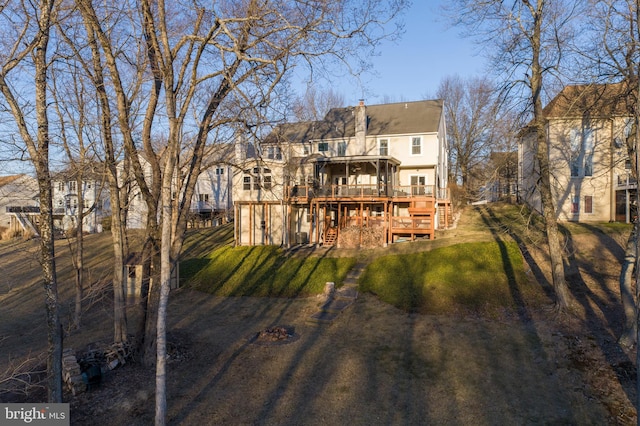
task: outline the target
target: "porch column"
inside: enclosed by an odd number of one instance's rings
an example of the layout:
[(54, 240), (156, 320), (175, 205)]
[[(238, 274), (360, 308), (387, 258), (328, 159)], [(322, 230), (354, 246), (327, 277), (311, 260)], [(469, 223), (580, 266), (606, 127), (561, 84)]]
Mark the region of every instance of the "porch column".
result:
[(253, 203), (249, 202), (248, 208), (249, 206), (249, 246), (253, 246), (254, 227), (253, 222)]
[(291, 231), (292, 223), (291, 225), (292, 219), (292, 208), (291, 204), (287, 204), (286, 211), (286, 218), (284, 218), (283, 222), (285, 226), (284, 233), (285, 231), (286, 245), (289, 248), (291, 248)]
[(234, 218), (237, 220), (234, 220), (234, 238), (235, 246), (237, 246), (241, 245), (241, 229), (240, 231), (241, 224), (239, 204), (235, 203), (237, 204), (234, 204)]

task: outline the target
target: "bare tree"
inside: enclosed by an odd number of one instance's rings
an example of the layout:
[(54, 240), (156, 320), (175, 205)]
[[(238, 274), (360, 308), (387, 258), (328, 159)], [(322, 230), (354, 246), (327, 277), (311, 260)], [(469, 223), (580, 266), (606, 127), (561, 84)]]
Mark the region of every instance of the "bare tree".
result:
[[(125, 168), (123, 173), (119, 173), (117, 165), (120, 155), (116, 141), (118, 136), (113, 124), (112, 115), (111, 93), (104, 71), (105, 67), (95, 29), (81, 20), (77, 20), (75, 25), (60, 26), (58, 34), (65, 43), (70, 52), (67, 56), (69, 64), (69, 74), (75, 73), (72, 79), (73, 93), (81, 94), (83, 98), (71, 97), (69, 108), (76, 111), (70, 115), (76, 114), (80, 117), (92, 117), (91, 122), (98, 122), (96, 127), (83, 127), (92, 129), (89, 138), (93, 139), (92, 145), (97, 155), (103, 155), (104, 171), (108, 184), (112, 219), (111, 224), (112, 243), (114, 254), (112, 281), (114, 312), (114, 342), (122, 342), (127, 340), (127, 325), (125, 308), (123, 264), (129, 249), (125, 231), (125, 211), (126, 205), (123, 201), (126, 185), (128, 168)], [(83, 120), (78, 119), (78, 126), (84, 126)], [(96, 111), (96, 116), (89, 111)], [(101, 148), (97, 148), (100, 142)]]
[(303, 95), (295, 98), (292, 105), (293, 115), (297, 121), (317, 121), (323, 119), (330, 109), (344, 106), (344, 96), (338, 93), (331, 88), (325, 91), (319, 90), (315, 85), (309, 85)]
[(552, 280), (556, 296), (556, 308), (560, 311), (566, 311), (571, 305), (571, 296), (565, 279), (564, 266), (564, 257), (556, 217), (554, 200), (551, 185), (551, 177), (548, 153), (549, 149), (542, 106), (544, 90), (544, 78), (558, 71), (561, 64), (563, 50), (571, 33), (569, 25), (571, 16), (576, 10), (569, 1), (549, 0), (456, 0), (454, 4), (460, 13), (458, 22), (468, 26), (469, 32), (477, 34), (493, 47), (496, 65), (502, 73), (511, 94), (523, 83), (527, 89), (522, 98), (525, 102), (526, 111), (532, 115), (531, 127), (536, 139), (536, 162), (540, 174), (537, 186), (541, 199), (552, 272)]
[[(66, 181), (75, 181), (76, 190), (74, 220), (72, 224), (72, 235), (67, 235), (72, 261), (75, 271), (75, 285), (76, 289), (73, 322), (74, 328), (79, 329), (81, 325), (83, 290), (85, 285), (84, 248), (84, 220), (96, 210), (100, 197), (86, 197), (88, 190), (98, 194), (102, 187), (103, 165), (96, 160), (95, 140), (91, 140), (93, 132), (90, 128), (91, 123), (88, 113), (90, 103), (86, 96), (85, 83), (73, 63), (59, 61), (63, 69), (57, 71), (53, 70), (51, 81), (51, 92), (54, 99), (53, 107), (57, 115), (58, 131), (58, 138), (67, 157), (65, 170), (59, 174)], [(86, 199), (93, 199), (92, 205), (87, 205)]]
[(482, 172), (494, 143), (494, 131), (498, 110), (497, 91), (486, 77), (464, 80), (458, 76), (448, 76), (441, 80), (436, 96), (444, 100), (448, 142), (450, 147), (450, 170), (452, 181), (459, 182), (468, 200), (476, 198), (478, 193), (479, 186), (485, 184), (481, 178)]
[[(62, 329), (59, 317), (59, 308), (54, 243), (52, 204), (52, 191), (49, 154), (50, 142), (48, 109), (49, 99), (47, 88), (51, 55), (49, 48), (51, 29), (56, 17), (55, 0), (42, 0), (36, 4), (30, 5), (20, 2), (4, 2), (0, 7), (0, 26), (3, 30), (3, 48), (0, 57), (0, 92), (9, 108), (12, 119), (28, 152), (29, 157), (34, 167), (40, 193), (40, 239), (48, 337), (48, 401), (53, 402), (62, 402), (62, 385), (61, 368), (62, 346)], [(17, 91), (29, 80), (34, 86), (33, 92)], [(30, 123), (32, 119), (36, 129)]]
[[(345, 0), (333, 2), (279, 1), (233, 1), (191, 6), (144, 0), (135, 5), (122, 4), (117, 16), (134, 24), (122, 29), (124, 33), (114, 32), (114, 10), (86, 0), (79, 0), (77, 4), (87, 32), (95, 41), (91, 46), (96, 63), (101, 60), (108, 71), (108, 80), (96, 80), (96, 88), (107, 83), (109, 88), (101, 114), (107, 112), (107, 104), (115, 106), (118, 132), (124, 143), (126, 160), (147, 203), (151, 228), (160, 213), (160, 245), (159, 280), (154, 280), (150, 290), (145, 339), (145, 352), (156, 343), (156, 424), (164, 424), (166, 415), (166, 314), (171, 276), (179, 258), (196, 180), (202, 169), (207, 145), (218, 142), (210, 135), (226, 135), (228, 143), (235, 136), (260, 135), (260, 130), (276, 107), (279, 85), (294, 65), (339, 63), (360, 66), (359, 58), (366, 59), (376, 41), (395, 32), (386, 27), (404, 5), (404, 1), (371, 0), (365, 1)], [(150, 182), (146, 181), (138, 154), (137, 137), (153, 170)], [(161, 147), (154, 146), (152, 139), (164, 141)], [(158, 235), (154, 229), (148, 229), (149, 235)], [(98, 66), (94, 66), (91, 74), (97, 74)], [(141, 114), (133, 113), (139, 106)]]
[[(637, 143), (640, 138), (640, 107), (638, 103), (640, 64), (640, 6), (636, 0), (592, 0), (588, 10), (587, 45), (582, 48), (581, 61), (576, 69), (582, 71), (578, 76), (591, 81), (615, 81), (622, 80), (624, 87), (617, 99), (612, 99), (618, 106), (622, 106), (632, 118), (630, 129), (625, 138), (625, 142), (628, 156), (631, 161), (631, 172), (634, 178), (638, 179), (638, 148)], [(638, 236), (640, 222), (635, 219), (633, 231), (629, 234), (619, 280), (622, 304), (625, 317), (625, 328), (619, 339), (620, 344), (630, 348), (638, 342), (638, 323), (638, 293), (634, 291), (634, 283), (637, 289), (639, 282), (634, 282), (634, 270), (640, 270), (638, 251)], [(585, 75), (585, 70), (591, 71)], [(639, 276), (635, 274), (638, 281)]]

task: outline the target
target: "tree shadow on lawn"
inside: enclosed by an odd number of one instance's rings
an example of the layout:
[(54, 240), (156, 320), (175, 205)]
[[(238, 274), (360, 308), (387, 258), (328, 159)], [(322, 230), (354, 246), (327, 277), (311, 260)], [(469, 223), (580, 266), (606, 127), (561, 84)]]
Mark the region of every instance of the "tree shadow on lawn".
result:
[[(512, 424), (522, 424), (536, 415), (539, 423), (554, 422), (579, 424), (598, 410), (585, 412), (572, 406), (571, 386), (555, 375), (553, 359), (548, 357), (532, 327), (517, 327), (489, 321), (405, 313), (368, 295), (363, 295), (331, 325), (312, 325), (305, 322), (309, 301), (274, 299), (260, 301), (253, 298), (218, 298), (202, 295), (212, 301), (193, 312), (189, 321), (183, 321), (173, 326), (179, 332), (203, 330), (193, 337), (202, 351), (192, 362), (180, 364), (170, 370), (169, 421), (173, 424), (348, 424), (426, 424), (431, 423), (488, 424), (500, 420)], [(267, 347), (251, 345), (251, 337), (261, 327), (279, 322), (293, 324), (302, 337), (290, 345)], [(229, 329), (235, 330), (232, 336), (226, 334)]]
[[(577, 249), (574, 245), (572, 236), (566, 227), (559, 226), (566, 240), (566, 248), (568, 255), (568, 264), (565, 264), (565, 272), (571, 293), (575, 299), (584, 308), (586, 321), (582, 321), (592, 337), (594, 336), (601, 352), (615, 373), (617, 380), (630, 402), (635, 401), (635, 394), (629, 382), (630, 376), (629, 370), (633, 365), (630, 359), (617, 343), (617, 337), (607, 330), (617, 330), (621, 322), (621, 309), (619, 303), (619, 299), (604, 282), (605, 278), (595, 269), (593, 264), (579, 261), (575, 255)], [(479, 211), (483, 217), (485, 212), (491, 219), (484, 220), (498, 242), (500, 238), (492, 224), (498, 225), (504, 229), (509, 229), (509, 235), (516, 240), (524, 257), (536, 278), (543, 278), (542, 284), (548, 296), (555, 301), (555, 296), (551, 284), (546, 279), (540, 268), (528, 253), (525, 243), (515, 233), (510, 231), (509, 225), (501, 222), (489, 207)], [(624, 252), (617, 242), (595, 227), (584, 224), (580, 225), (599, 238), (602, 246), (607, 248), (616, 259), (620, 259)], [(598, 295), (589, 287), (583, 278), (581, 270), (593, 277), (600, 286), (600, 290), (605, 294), (605, 298)], [(591, 303), (595, 304), (602, 313), (606, 323), (602, 321), (600, 316), (594, 311)], [(574, 365), (583, 370), (593, 367), (592, 365), (581, 365), (577, 358)]]
[[(624, 321), (619, 296), (605, 284), (606, 278), (593, 262), (585, 262), (576, 257), (577, 250), (572, 234), (566, 230), (565, 234), (569, 265), (567, 276), (570, 291), (577, 302), (583, 307), (585, 318), (584, 324), (595, 338), (608, 364), (612, 367), (618, 381), (631, 402), (635, 401), (635, 383), (636, 377), (634, 364), (618, 342), (619, 335)], [(588, 230), (602, 242), (601, 246), (609, 251), (617, 259), (624, 257), (624, 251), (614, 239), (592, 226), (585, 224), (579, 225)], [(595, 292), (585, 281), (583, 274), (587, 274), (598, 287)], [(602, 316), (598, 315), (595, 308), (601, 312)]]

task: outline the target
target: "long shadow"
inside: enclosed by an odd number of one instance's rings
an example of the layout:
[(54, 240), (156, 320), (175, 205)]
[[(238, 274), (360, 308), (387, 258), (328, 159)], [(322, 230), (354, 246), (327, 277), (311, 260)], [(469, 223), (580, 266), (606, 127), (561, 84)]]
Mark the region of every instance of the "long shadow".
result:
[[(606, 330), (606, 325), (612, 325), (619, 321), (619, 313), (609, 307), (617, 302), (615, 295), (604, 283), (600, 274), (589, 264), (580, 264), (575, 256), (576, 251), (571, 234), (565, 227), (559, 227), (565, 237), (568, 255), (568, 265), (565, 265), (565, 273), (572, 278), (569, 288), (574, 297), (584, 308), (588, 319), (585, 324), (594, 336), (599, 336), (602, 330)], [(629, 379), (628, 367), (632, 362), (616, 342), (615, 346), (617, 356), (615, 356), (607, 345), (611, 345), (602, 339), (597, 339), (597, 343), (608, 362), (612, 367), (622, 388), (631, 402), (635, 397), (630, 386), (624, 386)], [(588, 286), (581, 275), (579, 266), (595, 277), (601, 278), (598, 281), (607, 298), (603, 299), (597, 296)], [(594, 227), (584, 224), (582, 226), (597, 235), (602, 242), (604, 238), (611, 238)], [(596, 304), (604, 314), (607, 324), (602, 322), (591, 306), (590, 301)], [(522, 250), (526, 245), (519, 239), (515, 233), (510, 232), (511, 237), (516, 239)], [(610, 252), (617, 258), (623, 253), (622, 248), (620, 251), (614, 250)], [(495, 223), (499, 221), (489, 208), (488, 213)], [(554, 297), (552, 288), (545, 286), (548, 295)], [(617, 342), (617, 337), (612, 335), (610, 341)], [(608, 248), (611, 244), (602, 244)], [(569, 274), (572, 269), (575, 273)]]
[(522, 240), (516, 233), (512, 232), (507, 224), (503, 224), (489, 208), (485, 208), (484, 210), (489, 217), (485, 216), (479, 208), (476, 208), (480, 214), (483, 221), (488, 227), (494, 237), (498, 242), (499, 235), (494, 226), (498, 226), (502, 229), (506, 229), (509, 235), (518, 245), (526, 263), (534, 277), (548, 297), (553, 300), (555, 297), (551, 283), (549, 282), (544, 273), (531, 254), (525, 241)]
[[(503, 229), (509, 229), (504, 226), (491, 209), (487, 208), (478, 211), (483, 221), (492, 234), (499, 247), (505, 273), (508, 279), (508, 284), (511, 295), (518, 308), (518, 316), (523, 323), (530, 320), (531, 316), (528, 310), (527, 305), (517, 284), (513, 266), (510, 261), (506, 245), (504, 240), (497, 231), (496, 227)], [(523, 242), (509, 230), (508, 235), (515, 240), (522, 252), (524, 247), (528, 256), (524, 258), (533, 272), (535, 270), (539, 272), (534, 272), (534, 276), (543, 275), (540, 268), (530, 255)], [(542, 287), (548, 297), (553, 298), (553, 290), (546, 283), (546, 277)]]
[[(215, 373), (207, 374), (201, 377), (212, 377), (205, 383), (196, 384), (201, 388), (191, 399), (189, 403), (180, 408), (177, 415), (171, 419), (171, 423), (181, 423), (202, 404), (206, 404), (206, 399), (210, 394), (211, 390), (218, 386), (235, 362), (249, 347), (252, 342), (249, 338), (229, 355)], [(301, 366), (308, 351), (316, 346), (318, 338), (324, 333), (324, 328), (320, 326), (314, 328), (303, 340), (295, 345), (301, 345), (292, 360), (290, 367), (285, 370), (274, 392), (265, 402), (264, 411), (258, 414), (256, 418), (261, 422), (269, 417), (269, 408), (278, 403), (281, 395), (288, 388), (290, 379), (297, 369)], [(255, 324), (269, 318), (269, 326), (279, 325), (292, 305), (296, 303), (297, 298), (277, 299), (275, 303), (270, 303), (275, 299), (265, 298), (258, 309), (252, 311), (249, 318), (245, 317), (247, 324)], [(237, 317), (242, 309), (243, 298), (230, 297), (222, 298), (212, 305), (209, 309), (216, 311), (216, 315), (221, 315), (230, 318)], [(324, 252), (321, 256), (315, 256), (311, 253), (307, 253), (302, 257), (302, 261), (311, 256), (318, 257), (319, 260), (328, 256), (328, 252)], [(306, 282), (310, 279), (317, 267), (319, 261), (309, 273)], [(253, 270), (260, 270), (261, 265), (255, 265)], [(269, 259), (262, 259), (263, 264)], [(239, 336), (240, 340), (247, 336)], [(247, 329), (247, 335), (251, 332)]]
[[(604, 355), (607, 362), (613, 369), (619, 382), (631, 403), (636, 399), (629, 382), (630, 378), (635, 379), (629, 373), (633, 364), (630, 358), (618, 343), (618, 337), (614, 334), (622, 330), (614, 330), (624, 323), (617, 295), (609, 289), (604, 282), (605, 277), (590, 264), (579, 261), (575, 256), (576, 248), (571, 233), (567, 232), (565, 234), (569, 262), (574, 272), (569, 275), (569, 288), (575, 300), (580, 303), (585, 311), (586, 320), (585, 325), (592, 335), (598, 337), (605, 333), (609, 338), (596, 338), (595, 340)], [(583, 270), (595, 279), (606, 297), (599, 297), (584, 280), (581, 270)], [(595, 228), (583, 225), (595, 233), (600, 239), (609, 238)], [(605, 321), (602, 321), (592, 306), (593, 303), (602, 313)], [(614, 250), (612, 255), (621, 255)]]

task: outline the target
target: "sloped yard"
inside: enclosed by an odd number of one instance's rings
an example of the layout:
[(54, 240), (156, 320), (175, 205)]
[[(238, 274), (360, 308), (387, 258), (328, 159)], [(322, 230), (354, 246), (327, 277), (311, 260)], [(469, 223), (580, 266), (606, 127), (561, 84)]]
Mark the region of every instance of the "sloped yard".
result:
[[(363, 424), (635, 424), (635, 354), (622, 351), (615, 343), (621, 324), (617, 280), (625, 230), (575, 227), (571, 229), (570, 253), (575, 266), (567, 277), (578, 306), (574, 315), (557, 317), (547, 297), (532, 303), (516, 286), (505, 296), (517, 301), (518, 309), (484, 315), (483, 310), (442, 314), (408, 313), (365, 293), (330, 325), (318, 325), (308, 320), (322, 302), (321, 297), (283, 298), (221, 297), (184, 287), (171, 294), (169, 317), (171, 346), (168, 377), (169, 424)], [(99, 388), (76, 397), (68, 396), (72, 409), (72, 424), (149, 424), (153, 422), (154, 376), (131, 362), (107, 375)], [(36, 280), (0, 293), (0, 317), (12, 319), (0, 322), (0, 354), (5, 360), (43, 349), (44, 328), (39, 326), (41, 304)], [(371, 261), (381, 255), (415, 253), (463, 241), (489, 241), (511, 243), (506, 226), (485, 209), (466, 212), (458, 227), (431, 241), (398, 244), (383, 251), (330, 251), (303, 255), (346, 256)], [(68, 337), (67, 343), (80, 351), (82, 344), (109, 339), (108, 304), (97, 303), (86, 318), (86, 327)], [(536, 276), (543, 294), (548, 286), (543, 253), (534, 239), (528, 239), (523, 269), (532, 281)], [(287, 344), (268, 346), (251, 343), (257, 332), (275, 324), (293, 327), (298, 338)], [(0, 253), (4, 276), (21, 263), (8, 249)], [(64, 281), (65, 295), (70, 298), (72, 283)], [(23, 276), (35, 266), (23, 267)]]

